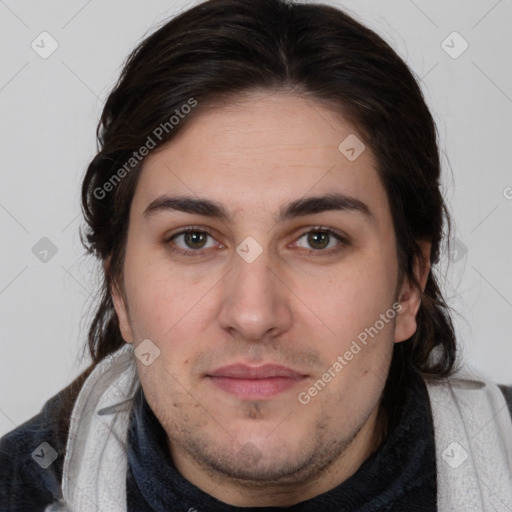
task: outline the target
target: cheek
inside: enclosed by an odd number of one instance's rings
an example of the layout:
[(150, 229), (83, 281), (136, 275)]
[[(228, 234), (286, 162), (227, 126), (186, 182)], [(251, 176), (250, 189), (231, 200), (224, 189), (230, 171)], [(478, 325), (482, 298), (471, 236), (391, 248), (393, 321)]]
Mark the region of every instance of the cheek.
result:
[[(396, 280), (396, 276), (392, 266), (382, 261), (382, 258), (371, 258), (359, 257), (346, 264), (322, 273), (306, 274), (298, 278), (293, 286), (297, 294), (309, 311), (309, 316), (313, 313), (317, 317), (316, 321), (324, 334), (336, 344), (343, 344), (357, 336), (361, 332), (375, 324), (379, 319), (381, 314), (385, 314), (393, 305)], [(379, 324), (380, 330), (389, 332), (392, 327), (390, 322), (386, 322), (384, 327)], [(387, 319), (395, 317), (394, 311), (390, 311)]]
[(134, 268), (127, 261), (125, 286), (129, 300), (131, 321), (136, 340), (149, 338), (163, 350), (167, 345), (172, 344), (179, 348), (179, 340), (183, 338), (185, 332), (190, 337), (194, 331), (200, 329), (206, 318), (205, 301), (202, 301), (211, 287), (208, 279), (204, 282), (192, 284), (183, 276), (171, 271), (170, 266), (157, 265)]
[(124, 266), (125, 284), (126, 290), (134, 315), (137, 311), (140, 318), (151, 319), (151, 326), (167, 326), (167, 329), (194, 308), (206, 294), (214, 282), (214, 272), (203, 272), (199, 275), (194, 265), (186, 266), (176, 264), (170, 253), (154, 241), (147, 240), (141, 235), (133, 235), (133, 242), (128, 244)]

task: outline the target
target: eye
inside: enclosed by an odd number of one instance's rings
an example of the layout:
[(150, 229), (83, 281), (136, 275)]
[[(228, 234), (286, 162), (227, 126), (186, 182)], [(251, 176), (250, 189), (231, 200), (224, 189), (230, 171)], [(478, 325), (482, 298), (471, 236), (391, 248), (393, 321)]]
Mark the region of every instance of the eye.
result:
[(218, 243), (207, 231), (195, 229), (188, 229), (174, 235), (167, 240), (177, 247), (174, 249), (185, 254), (189, 254), (192, 252), (198, 252), (202, 249), (207, 249), (215, 247)]
[[(216, 248), (223, 248), (223, 245), (216, 240), (208, 230), (190, 227), (171, 236), (165, 241), (171, 251), (184, 255), (191, 256), (198, 256), (207, 254), (205, 250)], [(292, 245), (306, 250), (309, 255), (327, 255), (341, 251), (349, 243), (346, 239), (330, 229), (321, 227), (317, 227), (302, 234)]]
[(342, 248), (347, 242), (340, 235), (329, 229), (316, 228), (301, 235), (295, 243), (296, 246), (308, 249), (310, 253), (317, 252), (327, 253), (334, 252)]

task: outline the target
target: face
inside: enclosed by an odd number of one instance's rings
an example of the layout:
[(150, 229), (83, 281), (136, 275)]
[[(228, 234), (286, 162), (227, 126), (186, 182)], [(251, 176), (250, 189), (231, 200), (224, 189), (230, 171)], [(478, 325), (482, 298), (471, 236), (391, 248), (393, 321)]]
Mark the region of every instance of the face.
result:
[(180, 472), (209, 493), (212, 480), (220, 484), (211, 494), (241, 506), (251, 503), (236, 493), (236, 479), (246, 479), (246, 488), (268, 487), (270, 481), (289, 490), (287, 496), (306, 497), (309, 489), (333, 486), (355, 470), (366, 457), (374, 435), (380, 396), (384, 386), (394, 344), (413, 335), (419, 299), (407, 285), (399, 282), (395, 236), (387, 197), (376, 170), (376, 162), (368, 145), (360, 155), (362, 138), (351, 125), (323, 105), (289, 93), (253, 93), (227, 106), (198, 114), (169, 144), (147, 156), (131, 206), (123, 282), (126, 301), (114, 290), (114, 301), (124, 339), (137, 347), (144, 339), (158, 355), (148, 366), (137, 360), (138, 373), (146, 398), (168, 435), (170, 453)]

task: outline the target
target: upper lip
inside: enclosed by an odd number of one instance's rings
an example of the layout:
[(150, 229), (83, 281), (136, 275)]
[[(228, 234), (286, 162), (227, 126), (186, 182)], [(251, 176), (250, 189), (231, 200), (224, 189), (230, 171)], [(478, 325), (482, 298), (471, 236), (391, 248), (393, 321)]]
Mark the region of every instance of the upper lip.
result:
[(224, 377), (246, 379), (261, 379), (279, 377), (296, 378), (305, 377), (305, 375), (289, 368), (283, 366), (272, 364), (266, 364), (258, 366), (253, 366), (241, 364), (234, 364), (232, 365), (224, 366), (208, 374), (211, 377)]

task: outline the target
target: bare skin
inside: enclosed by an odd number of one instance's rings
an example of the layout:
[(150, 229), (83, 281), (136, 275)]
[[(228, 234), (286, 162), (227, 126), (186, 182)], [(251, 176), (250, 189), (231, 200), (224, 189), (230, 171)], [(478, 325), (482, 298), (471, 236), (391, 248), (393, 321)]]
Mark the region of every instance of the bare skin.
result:
[[(339, 143), (357, 130), (330, 109), (290, 93), (254, 93), (220, 109), (200, 113), (169, 144), (147, 156), (131, 207), (123, 283), (112, 294), (124, 339), (135, 346), (149, 338), (161, 352), (149, 367), (137, 362), (138, 373), (149, 404), (167, 433), (170, 453), (179, 472), (196, 486), (225, 503), (240, 506), (289, 506), (330, 490), (354, 474), (382, 440), (383, 427), (376, 419), (394, 344), (408, 339), (415, 331), (421, 293), (407, 281), (399, 282), (395, 237), (387, 196), (378, 178), (374, 157), (369, 146), (352, 162), (338, 150)], [(301, 375), (291, 386), (270, 396), (247, 398), (219, 387), (212, 375), (219, 368), (236, 363), (257, 367), (267, 363), (281, 365)], [(348, 349), (360, 333), (371, 326), (398, 301), (401, 309), (351, 360), (305, 405), (298, 400)], [(280, 219), (279, 212), (292, 202), (337, 193), (363, 202), (369, 213), (353, 208), (320, 210)], [(161, 207), (144, 216), (145, 208), (162, 195), (212, 200), (226, 209), (227, 219)], [(235, 249), (250, 236), (263, 250), (250, 264)], [(430, 267), (416, 263), (417, 277), (424, 288)], [(427, 262), (431, 245), (422, 243), (424, 257)], [(191, 226), (197, 232), (191, 236), (178, 233)], [(255, 246), (241, 244), (247, 254), (254, 254)], [(321, 233), (307, 234), (321, 227)]]

